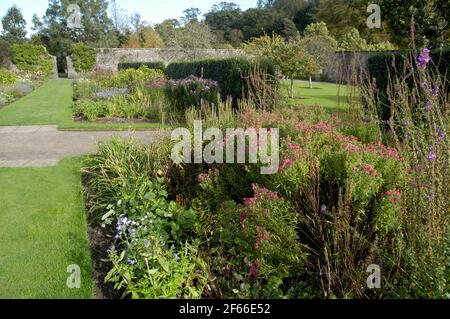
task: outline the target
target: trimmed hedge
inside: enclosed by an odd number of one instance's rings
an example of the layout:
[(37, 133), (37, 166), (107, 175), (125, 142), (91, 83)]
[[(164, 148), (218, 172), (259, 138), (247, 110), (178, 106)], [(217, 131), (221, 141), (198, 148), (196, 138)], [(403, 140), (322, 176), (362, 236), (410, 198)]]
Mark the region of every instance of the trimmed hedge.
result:
[[(403, 73), (405, 61), (409, 58), (408, 52), (405, 51), (401, 52), (386, 52), (374, 54), (368, 58), (368, 70), (371, 78), (376, 80), (376, 82), (380, 104), (379, 114), (382, 120), (388, 120), (391, 114), (387, 94), (387, 89), (389, 78), (389, 76), (402, 75)], [(430, 54), (433, 62), (429, 66), (436, 67), (440, 74), (448, 79), (450, 75), (450, 48), (441, 51), (439, 50), (432, 51)]]
[(158, 70), (165, 71), (166, 67), (164, 63), (165, 62), (128, 62), (124, 63), (120, 63), (118, 66), (119, 71), (120, 70), (127, 69), (138, 69), (142, 66), (147, 66), (148, 68)]
[(21, 70), (31, 72), (41, 72), (47, 75), (51, 74), (53, 70), (53, 63), (52, 59), (48, 54), (45, 48), (46, 47), (29, 44), (15, 44), (11, 46), (12, 56), (12, 62)]
[[(219, 83), (221, 97), (225, 100), (228, 96), (232, 96), (235, 102), (243, 97), (247, 95), (248, 89), (245, 77), (249, 74), (251, 68), (257, 63), (245, 58), (228, 58), (226, 59), (211, 59), (188, 62), (178, 62), (170, 64), (165, 71), (170, 79), (182, 79), (187, 78), (192, 75), (216, 81)], [(272, 63), (267, 60), (264, 60), (259, 62), (261, 68), (265, 70), (270, 75), (275, 76), (275, 68)]]
[(71, 57), (74, 67), (77, 72), (88, 72), (93, 70), (96, 62), (96, 56), (97, 50), (86, 45), (81, 43), (77, 43), (72, 48), (72, 52)]

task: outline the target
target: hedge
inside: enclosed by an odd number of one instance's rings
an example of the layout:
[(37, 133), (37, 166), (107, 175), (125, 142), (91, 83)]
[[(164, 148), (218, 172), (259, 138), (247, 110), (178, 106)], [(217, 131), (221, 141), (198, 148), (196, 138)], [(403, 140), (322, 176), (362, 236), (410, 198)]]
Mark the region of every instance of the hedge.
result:
[(120, 70), (132, 68), (130, 69), (138, 69), (143, 65), (149, 67), (147, 68), (158, 70), (165, 71), (166, 67), (164, 63), (165, 62), (124, 62), (126, 63), (121, 63), (118, 65), (118, 69)]
[(86, 45), (81, 43), (77, 43), (72, 48), (72, 52), (71, 57), (74, 67), (77, 72), (88, 72), (93, 70), (96, 62), (96, 58), (97, 50)]
[[(386, 52), (374, 54), (368, 58), (368, 70), (371, 78), (376, 80), (376, 84), (380, 101), (380, 105), (379, 114), (382, 120), (388, 120), (390, 117), (390, 109), (387, 96), (387, 91), (389, 76), (402, 75), (405, 62), (408, 58), (409, 53), (405, 51), (401, 52)], [(431, 52), (430, 55), (432, 59), (432, 65), (436, 67), (440, 74), (448, 79), (450, 74), (450, 48), (443, 50), (436, 50)]]
[[(216, 81), (219, 83), (221, 97), (224, 99), (231, 95), (235, 101), (247, 95), (248, 88), (247, 83), (245, 78), (249, 73), (255, 62), (245, 58), (228, 58), (226, 59), (210, 59), (188, 62), (178, 62), (170, 64), (166, 70), (167, 76), (172, 79), (183, 79), (192, 75)], [(275, 76), (275, 67), (267, 59), (259, 62), (261, 67), (270, 75)]]
[(48, 54), (46, 50), (43, 46), (39, 46), (30, 44), (14, 44), (11, 46), (12, 56), (12, 61), (20, 70), (32, 72), (41, 72), (46, 75), (50, 74), (53, 70), (53, 63), (52, 59)]

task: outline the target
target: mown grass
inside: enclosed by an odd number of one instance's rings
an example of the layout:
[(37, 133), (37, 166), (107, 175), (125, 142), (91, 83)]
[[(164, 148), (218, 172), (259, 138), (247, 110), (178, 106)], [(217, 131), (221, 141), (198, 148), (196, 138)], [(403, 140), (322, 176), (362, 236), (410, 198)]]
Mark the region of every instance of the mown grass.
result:
[[(0, 253), (0, 298), (90, 298), (94, 295), (91, 277), (91, 256), (88, 242), (80, 175), (81, 158), (72, 158), (61, 161), (57, 167), (39, 168), (0, 168)], [(73, 264), (79, 265), (81, 269), (81, 289), (69, 289), (66, 284), (68, 276), (67, 267)]]
[(289, 98), (290, 85), (290, 81), (283, 81), (281, 89), (286, 101), (289, 105), (294, 105), (303, 104), (308, 106), (313, 105), (318, 105), (325, 108), (329, 112), (333, 114), (337, 113), (338, 114), (345, 113), (348, 109), (349, 106), (348, 99), (349, 94), (346, 86), (341, 86), (332, 83), (318, 82), (313, 82), (313, 88), (309, 88), (309, 83), (306, 81), (294, 80), (294, 99)]

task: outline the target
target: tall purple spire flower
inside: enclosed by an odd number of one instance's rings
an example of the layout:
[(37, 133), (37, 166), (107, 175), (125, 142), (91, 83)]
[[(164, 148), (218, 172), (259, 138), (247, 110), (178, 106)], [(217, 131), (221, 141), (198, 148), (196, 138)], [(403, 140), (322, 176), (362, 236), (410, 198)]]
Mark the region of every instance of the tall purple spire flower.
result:
[(429, 63), (432, 59), (429, 54), (430, 54), (430, 50), (428, 48), (424, 48), (420, 53), (418, 58), (417, 61), (417, 65), (420, 67), (426, 68)]

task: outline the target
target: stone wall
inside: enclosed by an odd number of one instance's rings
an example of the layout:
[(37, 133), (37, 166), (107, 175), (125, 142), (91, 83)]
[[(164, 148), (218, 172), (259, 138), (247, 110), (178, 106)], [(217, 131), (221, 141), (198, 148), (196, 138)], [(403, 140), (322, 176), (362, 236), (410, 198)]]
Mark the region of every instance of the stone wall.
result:
[[(162, 49), (100, 49), (100, 50), (96, 57), (96, 68), (97, 72), (114, 73), (118, 72), (118, 67), (119, 63), (130, 62), (163, 62), (167, 65), (173, 62), (195, 60), (207, 58), (223, 58), (241, 56), (246, 54), (240, 50), (227, 50), (205, 49), (168, 49), (164, 48)], [(68, 74), (69, 78), (76, 78), (77, 75), (69, 56), (67, 59)]]
[[(204, 49), (101, 49), (96, 57), (96, 68), (97, 72), (114, 73), (118, 72), (118, 64), (125, 62), (163, 62), (167, 65), (173, 62), (195, 60), (207, 58), (223, 58), (239, 56), (243, 56), (246, 54), (241, 50), (226, 50)], [(334, 60), (332, 64), (313, 77), (315, 81), (321, 81), (344, 84), (353, 81), (352, 77), (359, 76), (367, 71), (367, 64), (369, 56), (378, 52), (336, 52)], [(78, 77), (73, 65), (72, 60), (68, 56), (67, 61), (68, 77), (72, 79)]]
[(355, 75), (360, 75), (367, 71), (367, 64), (369, 56), (375, 52), (367, 52), (363, 51), (361, 52), (336, 52), (334, 59), (329, 66), (322, 70), (321, 74), (314, 76), (315, 81), (320, 81), (336, 83), (343, 84), (350, 82)]

